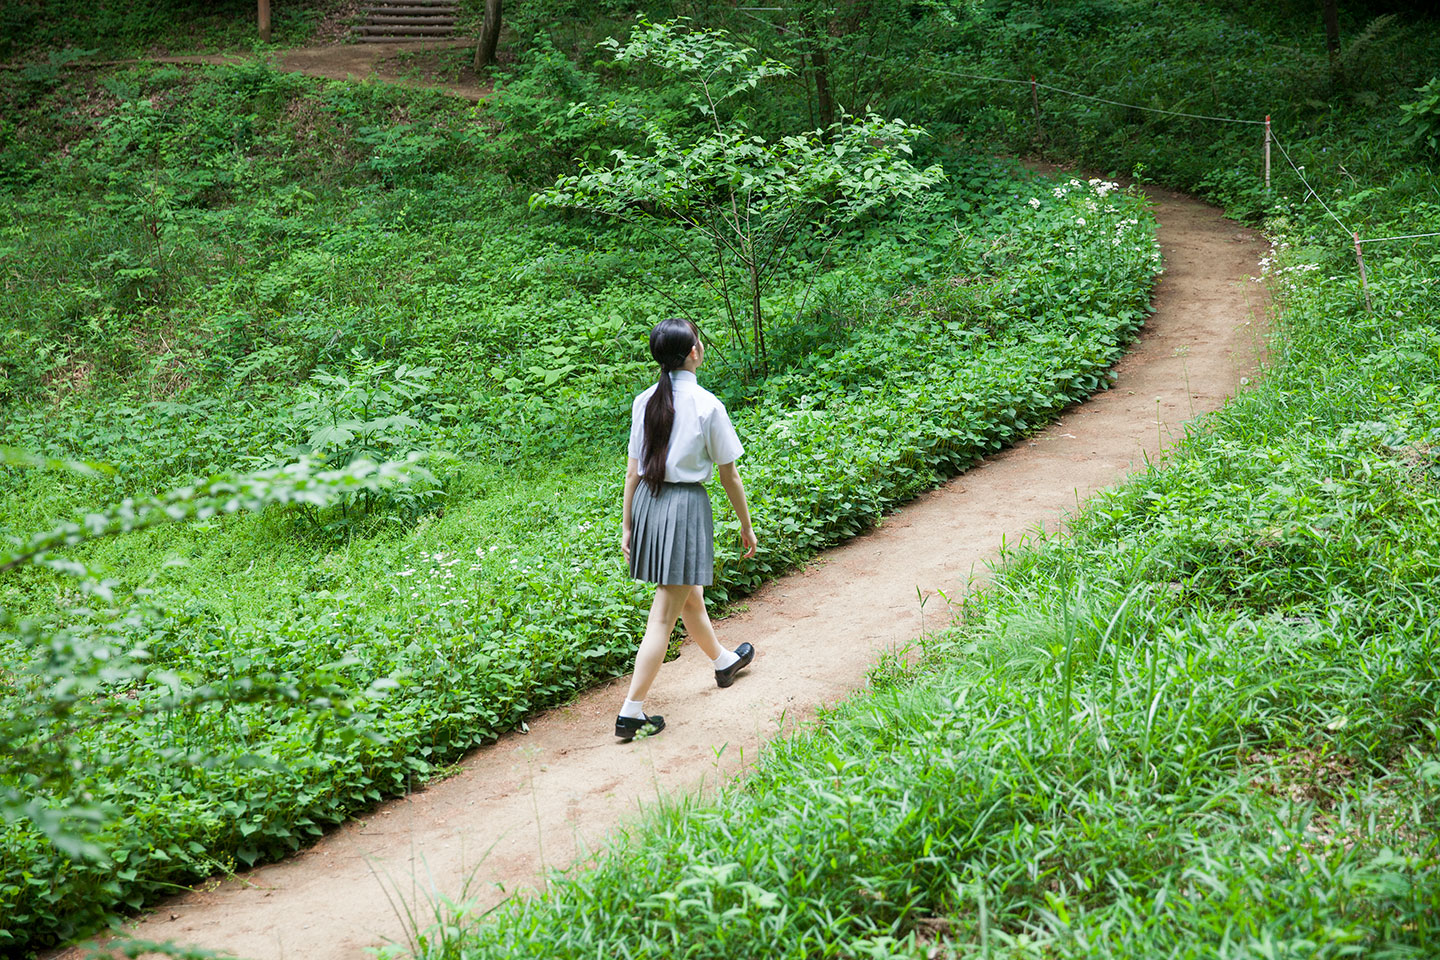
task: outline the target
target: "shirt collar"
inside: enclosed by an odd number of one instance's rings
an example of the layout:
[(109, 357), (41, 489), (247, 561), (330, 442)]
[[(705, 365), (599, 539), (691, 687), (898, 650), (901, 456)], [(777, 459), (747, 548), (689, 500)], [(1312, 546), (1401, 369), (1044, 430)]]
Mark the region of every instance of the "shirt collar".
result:
[(698, 379), (695, 373), (691, 371), (681, 369), (670, 373), (672, 384), (676, 382), (683, 382), (698, 383)]

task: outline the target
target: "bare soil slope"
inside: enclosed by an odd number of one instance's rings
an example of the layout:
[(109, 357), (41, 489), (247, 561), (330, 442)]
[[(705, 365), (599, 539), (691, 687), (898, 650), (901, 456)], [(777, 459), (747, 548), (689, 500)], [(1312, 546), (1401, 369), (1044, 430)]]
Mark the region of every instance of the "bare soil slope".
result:
[(1265, 248), (1261, 239), (1192, 198), (1155, 190), (1166, 272), (1155, 294), (1156, 313), (1119, 369), (1115, 388), (1071, 409), (1053, 427), (982, 464), (892, 515), (879, 528), (823, 555), (809, 568), (767, 585), (718, 628), (725, 643), (754, 642), (759, 654), (752, 668), (727, 691), (714, 687), (709, 663), (691, 645), (663, 669), (646, 705), (671, 724), (662, 735), (623, 746), (609, 732), (627, 682), (620, 678), (532, 721), (528, 734), (515, 733), (471, 754), (451, 777), (354, 821), (290, 860), (178, 897), (134, 924), (137, 935), (224, 950), (255, 960), (359, 960), (367, 947), (405, 939), (405, 905), (425, 917), (427, 897), (473, 898), (483, 906), (534, 888), (547, 868), (564, 867), (588, 855), (657, 797), (686, 795), (742, 770), (767, 739), (861, 686), (878, 654), (909, 645), (923, 630), (917, 588), (932, 599), (923, 608), (925, 631), (939, 627), (947, 609), (937, 592), (958, 599), (1006, 539), (1012, 543), (1037, 527), (1054, 528), (1085, 496), (1120, 479), (1178, 436), (1186, 420), (1218, 407), (1257, 363), (1267, 298), (1251, 277)]

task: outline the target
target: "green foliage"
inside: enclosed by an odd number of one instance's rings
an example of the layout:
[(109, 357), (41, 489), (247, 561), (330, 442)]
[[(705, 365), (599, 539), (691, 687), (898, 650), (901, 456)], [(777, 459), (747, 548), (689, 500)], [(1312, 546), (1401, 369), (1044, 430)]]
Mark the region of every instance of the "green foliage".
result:
[[(912, 196), (939, 183), (943, 175), (938, 165), (920, 172), (906, 158), (919, 131), (900, 121), (872, 115), (839, 123), (837, 129), (794, 134), (769, 142), (751, 132), (739, 100), (769, 78), (788, 75), (789, 68), (728, 40), (722, 32), (690, 29), (677, 20), (655, 25), (642, 18), (625, 45), (612, 38), (601, 44), (619, 64), (648, 64), (686, 79), (704, 127), (679, 131), (670, 123), (614, 106), (571, 105), (594, 119), (630, 128), (644, 137), (645, 152), (615, 149), (607, 162), (583, 162), (579, 174), (563, 177), (531, 198), (532, 207), (580, 209), (643, 225), (658, 219), (681, 222), (692, 231), (658, 234), (672, 243), (722, 310), (734, 344), (748, 344), (747, 377), (769, 372), (763, 306), (781, 259), (794, 244), (824, 229), (852, 222), (891, 200)], [(823, 264), (828, 247), (817, 257)]]
[(1413, 102), (1401, 104), (1399, 108), (1402, 114), (1401, 124), (1410, 129), (1410, 143), (1427, 148), (1432, 153), (1440, 152), (1440, 76), (1436, 76), (1424, 85), (1414, 90), (1421, 96)]
[(1107, 385), (1109, 367), (1144, 320), (1148, 287), (1159, 260), (1148, 226), (1140, 227), (1135, 200), (1116, 198), (1109, 184), (1071, 180), (992, 215), (986, 224), (967, 227), (933, 280), (878, 304), (831, 304), (848, 312), (868, 306), (890, 322), (851, 331), (848, 345), (832, 343), (766, 384), (767, 396), (735, 419), (747, 441), (746, 480), (757, 516), (775, 519), (762, 525), (762, 545), (752, 563), (738, 560), (722, 536), (715, 596), (752, 589), (774, 572), (799, 562), (824, 545), (855, 535), (893, 506), (1033, 430), (1072, 400)]
[[(274, 457), (342, 423), (350, 436), (319, 436), (337, 465), (363, 446), (382, 451), (454, 450), (443, 514), (432, 504), (380, 503), (366, 537), (303, 536), (283, 511), (202, 520), (66, 548), (62, 556), (148, 593), (121, 625), (77, 616), (67, 579), (30, 568), (5, 575), (4, 606), (34, 623), (149, 654), (117, 705), (135, 712), (77, 733), (68, 748), (93, 769), (45, 796), (48, 812), (77, 790), (117, 813), (90, 836), (112, 863), (66, 857), (26, 818), (0, 834), (0, 911), (32, 946), (214, 870), (280, 856), (377, 798), (401, 792), (468, 748), (629, 665), (644, 599), (614, 556), (614, 524), (626, 402), (650, 378), (642, 332), (676, 300), (704, 308), (715, 302), (667, 246), (686, 229), (654, 219), (655, 238), (623, 225), (526, 214), (527, 189), (489, 171), (537, 149), (518, 181), (586, 146), (595, 118), (564, 113), (565, 100), (615, 101), (617, 114), (701, 137), (712, 124), (656, 66), (585, 72), (553, 56), (544, 68), (567, 93), (547, 109), (539, 81), (500, 128), (480, 129), (466, 107), (377, 85), (322, 84), (259, 69), (140, 68), (5, 93), (27, 168), (1, 206), (5, 437), (57, 457), (113, 459), (115, 475), (0, 470), (0, 525), (18, 537), (88, 504), (136, 496)], [(1124, 100), (1124, 63), (1161, 107), (1205, 92), (1204, 63), (1217, 64), (1218, 102), (1239, 103), (1274, 77), (1228, 68), (1217, 50), (1259, 50), (1257, 31), (1156, 15), (1131, 33), (1047, 21), (1032, 29), (962, 9), (898, 11), (891, 58), (832, 59), (843, 85), (872, 69), (873, 98), (941, 135), (912, 147), (945, 163), (951, 179), (894, 206), (821, 229), (778, 258), (764, 309), (770, 321), (770, 376), (743, 384), (735, 333), (706, 328), (716, 348), (705, 381), (731, 401), (747, 443), (746, 476), (766, 552), (747, 563), (722, 536), (719, 598), (738, 596), (1096, 388), (1142, 318), (1155, 252), (1148, 219), (1135, 200), (1085, 182), (1037, 185), (946, 148), (956, 134), (1030, 144), (1029, 105), (947, 78), (921, 86), (912, 38), (977, 50), (1017, 49)], [(1062, 678), (1003, 701), (1012, 728), (1030, 730), (1020, 711), (1071, 697), (1109, 709), (1084, 672), (1126, 638), (1141, 659), (1121, 662), (1127, 689), (1151, 673), (1183, 692), (1185, 664), (1262, 673), (1264, 649), (1326, 657), (1286, 631), (1336, 595), (1347, 612), (1385, 587), (1364, 502), (1370, 491), (1406, 518), (1418, 509), (1404, 488), (1363, 486), (1391, 460), (1427, 471), (1431, 373), (1411, 365), (1435, 350), (1421, 335), (1315, 305), (1315, 327), (1353, 330), (1342, 351), (1318, 335), (1302, 344), (1322, 364), (1352, 352), (1368, 364), (1355, 409), (1306, 418), (1278, 400), (1275, 431), (1325, 433), (1333, 419), (1355, 429), (1334, 456), (1305, 456), (1277, 441), (1235, 478), (1247, 506), (1230, 514), (1205, 500), (1215, 466), (1185, 476), (1194, 493), (1157, 485), (1121, 518), (1162, 497), (1175, 540), (1149, 555), (1177, 563), (1133, 574), (1034, 575), (1085, 593), (975, 623), (977, 688), (998, 690), (1027, 664)], [(1044, 145), (1211, 188), (1259, 209), (1264, 197), (1225, 154), (1239, 139), (1169, 140), (1158, 123), (1136, 138), (1133, 116), (1078, 104), (1069, 128), (1047, 114)], [(920, 909), (892, 911), (904, 887), (883, 856), (803, 843), (796, 855), (841, 863), (799, 894), (836, 907), (857, 953), (900, 949)], [(1300, 690), (1332, 704), (1370, 697), (1398, 720), (1388, 727), (1349, 711), (1357, 737), (1416, 745), (1429, 686), (1398, 639), (1364, 668), (1384, 684)], [(796, 77), (776, 77), (719, 105), (720, 121), (746, 124), (772, 146), (801, 126)], [(1270, 647), (1191, 632), (1146, 661), (1142, 643), (1203, 598), (1252, 613)], [(1176, 738), (1150, 741), (1156, 781), (1125, 764), (1130, 793), (1193, 773), (1206, 732), (1176, 694)], [(1140, 872), (1065, 813), (1090, 797), (1060, 788), (1035, 800), (1047, 843), (1077, 835), (1092, 845), (1064, 862)], [(1373, 266), (1378, 304), (1416, 326), (1435, 313), (1424, 275), (1383, 257)], [(1177, 789), (1157, 807), (1118, 801), (1105, 824), (1144, 851), (1166, 848)], [(1301, 284), (1344, 272), (1331, 255), (1309, 259), (1309, 209), (1281, 200), (1294, 250), (1277, 262), (1278, 277)], [(1387, 190), (1350, 206), (1376, 226), (1427, 215), (1422, 184), (1400, 171)], [(192, 690), (225, 688), (231, 677), (300, 697), (189, 704), (167, 713), (166, 671)], [(788, 889), (696, 857), (719, 872), (692, 887), (721, 908)], [(1428, 866), (1407, 847), (1405, 865), (1340, 862), (1362, 891), (1406, 880), (1423, 898)], [(858, 767), (883, 796), (898, 796), (951, 748), (923, 745), (892, 782), (874, 765)], [(1285, 873), (1260, 873), (1284, 893), (1263, 901), (1254, 919), (1317, 908)], [(928, 885), (937, 842), (916, 852), (901, 827), (889, 854)], [(1404, 577), (1427, 578), (1427, 519), (1403, 540)], [(1323, 138), (1349, 122), (1339, 111), (1297, 145), (1310, 170), (1323, 170)], [(1042, 930), (1052, 902), (1010, 901), (1017, 929)], [(696, 919), (662, 897), (639, 912), (679, 929)], [(938, 778), (919, 830), (951, 805), (956, 783)], [(1224, 791), (1246, 772), (1217, 762), (1193, 782)], [(974, 902), (942, 897), (923, 906), (964, 924)], [(1284, 387), (1298, 396), (1305, 381), (1352, 393), (1320, 365)], [(841, 808), (806, 808), (827, 824), (867, 816), (847, 799)], [(1131, 557), (1147, 551), (1109, 535), (1091, 552)], [(1084, 724), (1059, 708), (1045, 716), (1071, 725), (1050, 753), (1079, 738)], [(1100, 897), (1078, 888), (1068, 916), (1101, 910)], [(1404, 393), (1422, 404), (1406, 420), (1383, 399)], [(1184, 847), (1250, 869), (1231, 847)], [(1151, 70), (1136, 53), (1145, 44), (1175, 59)], [(1077, 768), (1098, 792), (1115, 765)], [(599, 131), (644, 159), (625, 126)], [(1306, 546), (1307, 526), (1339, 532), (1320, 549)], [(1009, 646), (1016, 663), (986, 662), (979, 650)], [(434, 373), (392, 391), (399, 368)], [(1320, 473), (1354, 490), (1330, 502)], [(1214, 832), (1253, 839), (1245, 817)], [(1402, 620), (1399, 602), (1359, 620)], [(1038, 849), (1015, 839), (1005, 863)], [(1124, 831), (1130, 813), (1157, 838)], [(1183, 876), (1165, 901), (1189, 903)], [(317, 512), (323, 525), (357, 504)], [(821, 901), (831, 881), (851, 892)], [(1062, 756), (1050, 783), (1075, 768)]]
[(1400, 18), (1394, 14), (1384, 14), (1373, 19), (1342, 47), (1332, 66), (1337, 86), (1361, 91), (1359, 102), (1374, 101), (1374, 96), (1368, 88), (1383, 80), (1384, 74), (1393, 74), (1395, 46), (1400, 37), (1397, 27)]
[[(349, 374), (317, 371), (303, 389), (290, 417), (290, 428), (300, 431), (304, 441), (284, 451), (282, 459), (297, 457), (314, 459), (331, 469), (342, 469), (360, 461), (390, 461), (408, 459), (427, 454), (415, 446), (415, 430), (422, 426), (414, 415), (424, 416), (418, 405), (430, 392), (435, 369), (367, 360), (358, 349), (352, 353)], [(379, 492), (369, 489), (338, 498), (339, 517), (322, 518), (317, 506), (301, 505), (301, 513), (312, 527), (328, 536), (353, 533), (357, 525), (378, 515), (412, 521), (436, 504), (442, 491), (433, 484), (409, 484)]]
[[(200, 746), (193, 740), (162, 745), (126, 737), (104, 737), (104, 758), (95, 754), (96, 733), (158, 726), (175, 730), (246, 703), (286, 704), (289, 709), (313, 710), (323, 724), (345, 720), (353, 710), (348, 691), (332, 682), (340, 662), (297, 678), (278, 675), (261, 662), (231, 660), (226, 673), (199, 681), (194, 672), (155, 655), (154, 613), (137, 594), (64, 554), (72, 547), (104, 538), (127, 536), (164, 524), (207, 519), (289, 503), (323, 506), (350, 491), (390, 489), (418, 475), (414, 466), (356, 461), (343, 470), (315, 472), (306, 464), (236, 478), (218, 477), (145, 501), (128, 500), (28, 538), (0, 554), (0, 575), (31, 567), (56, 571), (72, 581), (61, 624), (21, 618), (0, 607), (0, 646), (6, 665), (0, 692), (7, 705), (0, 718), (0, 816), (6, 823), (0, 869), (0, 898), (6, 905), (0, 944), (14, 948), (45, 932), (79, 933), (117, 901), (140, 904), (146, 884), (144, 860), (170, 861), (181, 846), (160, 837), (136, 838), (125, 813), (91, 782), (105, 768), (157, 762), (207, 769), (230, 764), (264, 770), (267, 760)], [(97, 467), (49, 460), (0, 447), (0, 463), (12, 468), (94, 473)], [(182, 849), (187, 861), (206, 850), (193, 838)], [(371, 684), (369, 696), (377, 696), (394, 684), (382, 679)], [(347, 736), (364, 736), (364, 731), (346, 728)]]
[(576, 156), (595, 150), (595, 141), (604, 137), (604, 132), (590, 116), (568, 108), (568, 104), (592, 101), (600, 95), (597, 79), (555, 48), (548, 37), (540, 36), (526, 53), (526, 58), (511, 75), (496, 79), (492, 95), (477, 108), (477, 114), (487, 120), (492, 127), (486, 150), (487, 160), (518, 180), (550, 180), (569, 167)]
[(63, 68), (75, 62), (93, 55), (99, 51), (92, 49), (88, 50), (73, 48), (67, 48), (59, 51), (51, 51), (44, 62), (35, 63), (27, 65), (21, 70), (21, 79), (28, 84), (43, 86), (54, 86), (60, 82)]
[[(11, 57), (34, 49), (79, 45), (98, 48), (108, 57), (141, 54), (148, 45), (159, 43), (193, 49), (248, 49), (260, 46), (256, 30), (254, 0), (141, 0), (123, 3), (86, 3), (79, 0), (13, 0), (0, 8), (0, 56)], [(272, 13), (272, 44), (299, 45), (308, 38), (317, 20), (328, 10), (335, 7), (333, 0), (298, 0), (292, 3), (275, 4)]]

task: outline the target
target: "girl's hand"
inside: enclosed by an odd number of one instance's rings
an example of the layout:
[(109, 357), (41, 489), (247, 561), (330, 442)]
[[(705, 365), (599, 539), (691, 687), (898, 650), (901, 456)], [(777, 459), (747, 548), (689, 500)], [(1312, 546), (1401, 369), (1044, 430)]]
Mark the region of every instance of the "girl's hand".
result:
[(742, 528), (740, 532), (741, 546), (746, 549), (743, 555), (746, 558), (750, 558), (755, 555), (758, 544), (758, 540), (750, 525), (746, 524)]
[(632, 531), (630, 527), (623, 527), (621, 538), (621, 550), (627, 565), (630, 561)]

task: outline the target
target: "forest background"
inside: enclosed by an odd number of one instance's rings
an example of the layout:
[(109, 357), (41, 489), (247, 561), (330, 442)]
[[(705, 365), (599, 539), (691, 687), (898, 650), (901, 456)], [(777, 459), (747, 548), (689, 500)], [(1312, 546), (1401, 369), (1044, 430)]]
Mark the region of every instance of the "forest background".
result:
[[(772, 941), (799, 955), (915, 955), (940, 942), (955, 953), (1156, 952), (1426, 955), (1437, 902), (1434, 626), (1437, 343), (1434, 239), (1370, 247), (1367, 310), (1341, 223), (1374, 237), (1438, 231), (1436, 24), (1404, 5), (1342, 4), (1339, 42), (1329, 50), (1319, 7), (1097, 2), (797, 6), (783, 13), (666, 4), (644, 12), (718, 29), (795, 68), (736, 99), (724, 119), (771, 140), (852, 112), (919, 123), (914, 170), (941, 165), (946, 181), (845, 223), (822, 214), (775, 263), (766, 370), (749, 367), (746, 330), (726, 330), (715, 294), (661, 236), (591, 215), (530, 210), (530, 194), (636, 140), (634, 130), (569, 105), (600, 102), (687, 135), (702, 124), (689, 86), (660, 70), (615, 67), (595, 44), (630, 35), (633, 6), (524, 5), (511, 12), (494, 99), (478, 107), (393, 86), (315, 82), (263, 66), (84, 65), (84, 57), (250, 45), (243, 6), (6, 6), (1, 42), (20, 67), (0, 77), (0, 247), (5, 279), (1, 402), (8, 462), (0, 476), (0, 531), (13, 540), (4, 581), (5, 815), (0, 851), (1, 938), (20, 951), (73, 935), (184, 880), (281, 854), (584, 686), (624, 669), (642, 605), (610, 554), (625, 400), (649, 379), (642, 330), (676, 308), (699, 314), (718, 348), (708, 379), (746, 429), (765, 551), (751, 564), (722, 551), (719, 603), (743, 593), (1094, 390), (1141, 321), (1156, 264), (1152, 222), (1139, 200), (1084, 182), (1036, 183), (994, 153), (1041, 155), (1193, 190), (1270, 230), (1280, 311), (1267, 375), (1160, 466), (1088, 508), (1072, 536), (1025, 549), (916, 669), (877, 672), (875, 691), (778, 750), (728, 803), (773, 825), (765, 847), (733, 837), (716, 806), (670, 813), (592, 873), (486, 926), (416, 936), (417, 951), (508, 950), (534, 936), (555, 956)], [(1271, 114), (1289, 159), (1265, 193), (1257, 130), (1047, 94), (1037, 122), (1028, 76), (1125, 104), (1252, 120)], [(303, 40), (327, 10), (277, 6), (276, 42)], [(418, 76), (463, 74), (463, 50), (413, 61)]]

